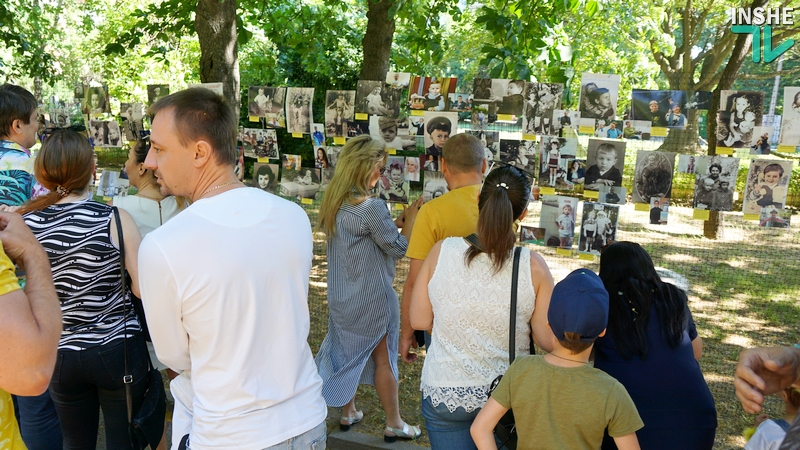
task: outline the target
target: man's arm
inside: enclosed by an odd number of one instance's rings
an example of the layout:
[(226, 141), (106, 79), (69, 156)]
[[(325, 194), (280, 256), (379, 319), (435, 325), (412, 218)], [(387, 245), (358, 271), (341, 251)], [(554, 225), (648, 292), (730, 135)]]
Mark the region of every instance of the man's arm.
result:
[(800, 387), (800, 349), (789, 347), (769, 347), (744, 350), (740, 355), (735, 374), (734, 384), (737, 396), (746, 412), (753, 414), (761, 411), (765, 396), (775, 393), (790, 386)]
[(0, 333), (3, 337), (0, 347), (0, 388), (14, 394), (29, 396), (38, 395), (45, 391), (50, 381), (56, 361), (57, 347), (62, 328), (60, 304), (53, 284), (51, 268), (45, 252), (19, 215), (12, 213), (0, 213), (0, 239), (7, 255), (26, 271), (27, 277), (25, 291), (20, 291), (10, 261), (3, 257), (5, 263), (0, 272), (0, 288), (7, 293), (0, 295)]

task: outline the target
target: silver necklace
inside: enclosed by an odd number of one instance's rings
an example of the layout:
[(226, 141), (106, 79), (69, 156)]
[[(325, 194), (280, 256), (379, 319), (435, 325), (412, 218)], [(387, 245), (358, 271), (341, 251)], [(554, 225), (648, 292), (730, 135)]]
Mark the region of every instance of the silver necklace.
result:
[(209, 188), (201, 194), (200, 198), (204, 197), (207, 193), (208, 193), (226, 186), (228, 186), (238, 182), (238, 180), (233, 180), (235, 181), (231, 181), (214, 186)]

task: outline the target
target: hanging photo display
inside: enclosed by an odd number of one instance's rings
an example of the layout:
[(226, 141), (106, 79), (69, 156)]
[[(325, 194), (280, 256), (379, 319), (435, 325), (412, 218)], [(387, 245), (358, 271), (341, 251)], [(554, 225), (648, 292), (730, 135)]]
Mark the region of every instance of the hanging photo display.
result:
[(749, 148), (754, 142), (754, 128), (762, 125), (764, 92), (722, 90), (720, 94), (720, 102), (717, 120), (717, 147), (726, 148)]
[(284, 103), (287, 87), (250, 86), (248, 90), (248, 114), (251, 116), (264, 118), (266, 126), (272, 128), (286, 128), (286, 123), (284, 109)]
[(421, 172), (420, 158), (416, 156), (409, 156), (405, 158), (404, 175), (404, 179), (407, 181), (420, 182), (420, 170)]
[(543, 137), (541, 141), (540, 154), (540, 158), (539, 185), (552, 187), (557, 189), (572, 190), (572, 186), (567, 185), (567, 161), (576, 158), (578, 142), (577, 138)]
[(707, 156), (700, 156), (681, 154), (679, 156), (677, 172), (689, 174), (695, 174), (706, 173), (707, 169)]
[(766, 155), (770, 154), (772, 145), (778, 144), (773, 140), (774, 132), (774, 127), (758, 126), (754, 128), (753, 135), (753, 139), (751, 140), (750, 155)]
[(581, 85), (579, 105), (579, 109), (582, 119), (602, 119), (607, 123), (615, 119), (616, 114), (620, 79), (620, 75), (604, 74), (599, 74), (583, 73), (581, 80)]
[(650, 121), (640, 120), (625, 120), (622, 129), (622, 139), (641, 140), (650, 140), (652, 127)]
[(546, 230), (542, 228), (526, 226), (520, 226), (520, 242), (526, 244), (540, 245), (541, 246), (545, 245), (545, 238)]
[(164, 97), (170, 94), (170, 84), (151, 84), (147, 86), (148, 102), (149, 105), (152, 105), (159, 100)]
[(245, 156), (253, 158), (268, 158), (277, 159), (279, 154), (279, 150), (276, 131), (273, 129), (261, 129), (243, 128), (240, 132), (239, 140), (241, 140)]
[(800, 87), (785, 87), (784, 92), (783, 111), (781, 125), (781, 132), (779, 142), (781, 145), (792, 146), (800, 146)]
[(424, 113), (425, 129), (424, 141), (425, 149), (425, 155), (427, 159), (432, 159), (436, 171), (440, 171), (440, 160), (442, 147), (451, 135), (457, 134), (458, 113), (448, 112), (427, 111)]
[(354, 110), (356, 91), (352, 90), (330, 90), (326, 92), (325, 123), (326, 135), (334, 137), (346, 137), (348, 123), (354, 119)]
[(690, 103), (688, 100), (688, 94), (684, 91), (663, 90), (648, 90), (632, 89), (631, 120), (637, 120), (646, 121), (650, 123), (652, 127), (661, 127), (682, 129), (686, 127), (689, 113), (687, 107)]
[(553, 118), (552, 122), (553, 134), (554, 134), (560, 137), (575, 137), (571, 135), (565, 136), (565, 130), (571, 129), (573, 134), (577, 133), (580, 122), (580, 112), (567, 110), (555, 109), (553, 112)]
[(210, 90), (216, 94), (224, 97), (224, 88), (222, 82), (212, 82), (210, 83), (188, 84), (188, 88), (202, 88)]
[(587, 153), (587, 163), (586, 177), (584, 183), (584, 189), (597, 191), (601, 186), (622, 186), (622, 172), (624, 165), (626, 143), (623, 141), (613, 141), (594, 139), (589, 139)]
[(409, 86), (411, 75), (409, 73), (388, 72), (386, 76), (385, 83), (389, 88), (396, 89), (403, 89)]
[[(299, 159), (297, 167), (287, 168), (285, 163), (281, 173), (280, 190), (280, 194), (287, 197), (306, 198), (315, 198), (320, 189), (320, 169), (316, 169), (299, 166)], [(298, 155), (288, 155), (291, 156), (300, 156)]]
[(83, 88), (84, 96), (82, 102), (82, 106), (83, 114), (94, 116), (105, 114), (110, 114), (110, 107), (108, 91), (108, 86), (104, 84), (101, 86), (88, 86)]
[(274, 194), (278, 193), (279, 164), (255, 163), (253, 169), (253, 186), (263, 190)]
[(600, 186), (598, 193), (598, 199), (600, 203), (617, 204), (624, 205), (627, 201), (627, 192), (626, 188), (619, 186)]
[(771, 208), (780, 210), (784, 208), (788, 191), (789, 180), (792, 172), (792, 161), (756, 159), (751, 161), (748, 173), (744, 193), (743, 214), (760, 214), (763, 208)]
[(318, 123), (312, 123), (312, 132), (311, 134), (312, 142), (315, 147), (324, 145), (325, 143), (324, 124)]
[(448, 95), (449, 103), (449, 111), (464, 112), (471, 111), (472, 107), (473, 99), (473, 94), (459, 93), (453, 93)]
[[(372, 137), (380, 142), (384, 143), (386, 147), (398, 150), (414, 151), (416, 148), (416, 140), (414, 136), (400, 136), (398, 132), (399, 128), (399, 120), (392, 117), (382, 116), (378, 116), (372, 115), (369, 120), (370, 124), (369, 126)], [(403, 123), (408, 123), (404, 119)]]
[(545, 229), (545, 240), (546, 246), (566, 248), (571, 248), (573, 244), (576, 220), (576, 214), (578, 199), (572, 197), (568, 197), (551, 195), (543, 195), (539, 227)]
[(294, 134), (311, 134), (311, 125), (313, 121), (312, 114), (312, 105), (314, 88), (301, 88), (289, 87), (286, 92), (286, 124), (288, 132)]
[(664, 225), (668, 223), (669, 197), (651, 197), (649, 214), (650, 224), (657, 225)]
[(766, 207), (762, 209), (760, 217), (759, 226), (770, 228), (789, 228), (792, 214), (791, 210), (775, 208), (776, 207)]
[(567, 162), (567, 166), (566, 181), (567, 187), (573, 189), (577, 186), (581, 186), (584, 184), (585, 180), (586, 160), (582, 159), (569, 159)]
[(619, 215), (619, 206), (614, 205), (589, 202), (583, 202), (583, 213), (579, 235), (578, 251), (581, 253), (587, 253), (599, 255), (605, 247), (615, 241)]
[(331, 163), (331, 156), (334, 154), (328, 150), (337, 148), (335, 147), (315, 146), (314, 152), (315, 158), (314, 164), (315, 168), (323, 169), (332, 168), (335, 166), (335, 161)]
[(122, 138), (120, 128), (117, 121), (100, 121), (92, 120), (90, 123), (89, 133), (95, 147), (121, 147), (122, 143)]
[(651, 203), (651, 199), (656, 198), (670, 197), (671, 193), (675, 153), (639, 150), (637, 153), (637, 159), (634, 174), (634, 188), (632, 192), (632, 201), (635, 203)]
[(449, 94), (455, 93), (457, 83), (457, 79), (453, 77), (446, 78), (432, 77), (412, 76), (409, 88), (409, 109), (413, 110), (434, 111), (444, 111), (449, 109)]
[(393, 117), (397, 117), (399, 113), (400, 89), (394, 89), (386, 87), (384, 82), (367, 80), (359, 80), (357, 86), (355, 100), (355, 113), (364, 114)]
[(142, 138), (141, 132), (144, 130), (143, 119), (144, 118), (143, 105), (139, 103), (121, 103), (120, 112), (120, 116), (122, 120), (122, 127), (125, 139), (128, 141), (135, 141)]
[(430, 171), (427, 168), (423, 175), (423, 197), (426, 202), (439, 197), (448, 192), (447, 183), (442, 173)]
[(387, 162), (386, 169), (379, 179), (376, 187), (379, 198), (391, 203), (408, 203), (408, 197), (410, 190), (409, 181), (405, 180), (404, 176), (405, 168), (405, 158), (401, 156), (389, 156)]
[(736, 177), (738, 173), (739, 159), (737, 158), (723, 157), (718, 155), (708, 157), (706, 173), (696, 175), (696, 181), (693, 205), (694, 209), (701, 209), (719, 211), (731, 211), (732, 207), (733, 195), (736, 183)]
[(563, 84), (557, 83), (536, 83), (530, 82), (526, 84), (525, 91), (524, 116), (522, 126), (522, 134), (554, 135), (556, 129), (553, 125), (554, 110), (560, 110), (563, 88)]
[(335, 172), (335, 168), (330, 168), (326, 169), (320, 169), (321, 173), (320, 191), (325, 191), (333, 177)]

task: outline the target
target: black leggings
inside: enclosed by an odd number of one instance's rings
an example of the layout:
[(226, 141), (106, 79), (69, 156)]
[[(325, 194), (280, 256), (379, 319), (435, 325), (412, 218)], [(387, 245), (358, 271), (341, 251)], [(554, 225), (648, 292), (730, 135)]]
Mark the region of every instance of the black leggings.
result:
[[(124, 368), (123, 338), (107, 344), (79, 351), (59, 350), (55, 370), (50, 387), (50, 393), (60, 420), (64, 441), (64, 449), (96, 449), (99, 410), (102, 406), (106, 436), (106, 449), (132, 449), (128, 428), (126, 396), (123, 380)], [(148, 368), (148, 353), (143, 335), (138, 334), (127, 340), (128, 368), (133, 377), (132, 390), (133, 411), (137, 410), (141, 404), (145, 393)]]

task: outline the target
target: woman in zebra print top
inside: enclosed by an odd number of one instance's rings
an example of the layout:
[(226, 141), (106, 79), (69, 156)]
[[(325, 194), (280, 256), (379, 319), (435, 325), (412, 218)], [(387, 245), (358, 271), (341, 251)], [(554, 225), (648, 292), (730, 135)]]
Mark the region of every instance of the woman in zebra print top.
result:
[[(63, 325), (55, 371), (49, 388), (61, 423), (65, 448), (94, 448), (97, 438), (99, 408), (103, 409), (107, 448), (122, 449), (133, 448), (128, 433), (125, 387), (123, 382), (125, 347), (127, 351), (128, 372), (133, 375), (132, 391), (134, 412), (139, 408), (146, 388), (147, 351), (139, 322), (130, 301), (129, 292), (123, 294), (120, 270), (120, 245), (111, 207), (93, 201), (87, 197), (93, 170), (93, 153), (87, 138), (71, 130), (56, 130), (44, 143), (35, 163), (34, 175), (50, 192), (27, 203), (19, 211), (47, 253), (62, 311)], [(138, 295), (137, 258), (140, 235), (135, 223), (128, 213), (120, 209), (127, 268), (131, 278), (130, 289)]]

